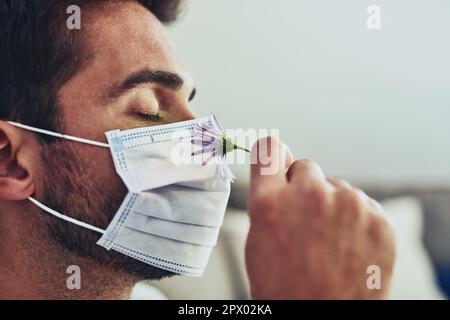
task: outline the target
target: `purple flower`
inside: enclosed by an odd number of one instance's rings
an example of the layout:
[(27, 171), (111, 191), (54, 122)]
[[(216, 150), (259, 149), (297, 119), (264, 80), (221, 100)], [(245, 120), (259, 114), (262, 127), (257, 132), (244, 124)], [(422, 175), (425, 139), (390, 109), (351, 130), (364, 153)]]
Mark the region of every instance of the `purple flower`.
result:
[(222, 177), (227, 178), (232, 182), (236, 179), (235, 178), (228, 165), (225, 158), (227, 153), (239, 149), (249, 152), (249, 150), (245, 148), (237, 146), (234, 142), (227, 138), (224, 132), (218, 128), (212, 127), (207, 127), (198, 123), (194, 128), (194, 139), (191, 141), (193, 145), (200, 148), (192, 152), (192, 156), (199, 155), (201, 154), (203, 158), (202, 165), (205, 165), (215, 157), (218, 157)]

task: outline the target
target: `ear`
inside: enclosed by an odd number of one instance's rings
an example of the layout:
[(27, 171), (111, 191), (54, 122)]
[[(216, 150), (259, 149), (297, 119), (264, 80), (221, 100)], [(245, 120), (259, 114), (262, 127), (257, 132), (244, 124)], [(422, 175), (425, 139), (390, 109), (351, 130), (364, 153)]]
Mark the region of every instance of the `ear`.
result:
[(15, 127), (4, 121), (0, 121), (0, 200), (13, 201), (23, 200), (32, 195), (35, 187), (31, 173), (33, 159), (33, 154), (35, 155), (29, 143), (30, 135), (20, 129)]

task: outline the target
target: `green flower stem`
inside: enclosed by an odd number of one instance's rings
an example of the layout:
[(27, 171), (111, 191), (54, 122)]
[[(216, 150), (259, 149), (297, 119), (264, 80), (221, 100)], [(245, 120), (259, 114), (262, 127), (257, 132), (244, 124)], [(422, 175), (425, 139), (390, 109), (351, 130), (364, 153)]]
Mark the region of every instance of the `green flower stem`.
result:
[(250, 150), (244, 147), (241, 147), (235, 144), (235, 146), (234, 144), (235, 149), (242, 150), (247, 152), (250, 153)]
[(223, 152), (224, 155), (234, 150), (242, 150), (247, 152), (250, 153), (250, 150), (244, 147), (239, 146), (232, 141), (232, 140), (228, 138), (224, 135), (222, 138)]

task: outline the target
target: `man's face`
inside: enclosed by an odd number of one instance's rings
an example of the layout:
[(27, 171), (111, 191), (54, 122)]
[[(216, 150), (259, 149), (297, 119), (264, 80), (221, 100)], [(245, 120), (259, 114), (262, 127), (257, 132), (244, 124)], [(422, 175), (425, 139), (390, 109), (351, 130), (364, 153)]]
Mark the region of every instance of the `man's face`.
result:
[[(148, 10), (138, 4), (131, 2), (109, 5), (102, 9), (89, 12), (84, 16), (81, 32), (87, 36), (87, 49), (91, 56), (89, 63), (62, 88), (59, 95), (59, 109), (64, 133), (99, 141), (105, 141), (104, 132), (111, 130), (150, 126), (193, 119), (187, 104), (193, 94), (193, 82), (190, 76), (183, 68), (176, 57), (162, 25)], [(42, 148), (42, 162), (45, 169), (42, 184), (36, 183), (36, 193), (41, 195), (47, 205), (61, 212), (105, 229), (119, 206), (127, 191), (120, 178), (115, 172), (109, 149), (62, 140)], [(120, 268), (141, 277), (153, 277), (167, 273), (107, 250), (95, 245), (100, 235), (54, 218), (49, 218), (48, 223), (51, 238), (64, 248), (83, 256), (89, 257), (100, 263)]]

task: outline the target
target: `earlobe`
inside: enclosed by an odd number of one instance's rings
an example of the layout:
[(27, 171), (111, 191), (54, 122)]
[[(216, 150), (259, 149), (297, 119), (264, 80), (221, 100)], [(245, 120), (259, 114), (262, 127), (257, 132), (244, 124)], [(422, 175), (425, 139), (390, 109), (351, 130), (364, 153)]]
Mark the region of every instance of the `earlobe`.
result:
[(23, 143), (24, 138), (22, 133), (17, 129), (3, 121), (0, 121), (0, 200), (15, 201), (24, 200), (34, 192), (34, 186), (31, 174), (31, 168), (27, 168), (26, 164), (31, 162), (26, 159), (21, 159), (26, 157), (26, 152), (23, 152), (25, 147)]

